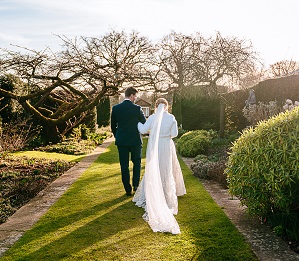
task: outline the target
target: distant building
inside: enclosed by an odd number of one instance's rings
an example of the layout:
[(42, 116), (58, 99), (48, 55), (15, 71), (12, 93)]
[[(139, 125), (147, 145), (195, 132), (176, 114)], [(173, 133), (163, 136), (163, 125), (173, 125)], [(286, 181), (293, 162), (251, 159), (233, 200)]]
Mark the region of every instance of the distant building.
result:
[[(138, 96), (141, 97), (134, 103), (142, 107), (143, 110), (146, 117), (149, 117), (153, 112), (154, 114), (154, 104), (156, 99), (159, 98), (166, 98), (169, 104), (169, 112), (171, 112), (172, 105), (173, 101), (173, 92), (169, 91), (171, 92), (160, 94), (156, 94), (148, 92), (139, 92)], [(123, 101), (125, 97), (124, 98), (124, 93), (119, 94), (121, 95), (117, 95), (110, 97), (110, 101), (111, 107)]]
[(151, 104), (148, 102), (142, 99), (138, 99), (135, 103), (136, 104), (140, 106), (141, 106), (142, 109), (145, 115), (145, 117), (149, 117), (151, 113)]

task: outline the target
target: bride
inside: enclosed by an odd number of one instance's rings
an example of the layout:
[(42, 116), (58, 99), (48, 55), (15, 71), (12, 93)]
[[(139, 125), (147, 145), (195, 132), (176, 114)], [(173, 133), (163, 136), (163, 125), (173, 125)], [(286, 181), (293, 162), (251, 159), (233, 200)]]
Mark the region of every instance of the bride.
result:
[(134, 196), (133, 201), (136, 205), (145, 209), (145, 213), (143, 217), (149, 224), (154, 232), (169, 232), (173, 234), (180, 234), (180, 228), (174, 216), (178, 213), (178, 202), (177, 197), (186, 194), (186, 191), (180, 166), (177, 157), (174, 143), (172, 139), (178, 135), (177, 123), (174, 116), (167, 111), (168, 107), (167, 99), (159, 98), (156, 102), (156, 113), (150, 116), (145, 124), (138, 122), (138, 130), (143, 134), (150, 131), (146, 154), (146, 163), (144, 176)]

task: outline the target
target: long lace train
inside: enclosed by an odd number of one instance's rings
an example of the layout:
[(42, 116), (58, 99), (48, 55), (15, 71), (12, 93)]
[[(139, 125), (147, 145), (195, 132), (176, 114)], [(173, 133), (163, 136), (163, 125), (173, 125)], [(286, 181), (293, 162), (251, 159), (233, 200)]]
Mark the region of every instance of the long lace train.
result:
[(154, 232), (169, 232), (173, 234), (179, 234), (180, 230), (179, 226), (173, 214), (174, 210), (169, 208), (166, 201), (161, 180), (160, 174), (158, 154), (158, 144), (160, 128), (164, 109), (164, 104), (160, 104), (156, 112), (156, 116), (151, 129), (148, 142), (146, 154), (146, 163), (144, 176), (134, 196), (133, 201), (136, 205), (145, 209), (145, 213), (143, 217), (148, 223)]

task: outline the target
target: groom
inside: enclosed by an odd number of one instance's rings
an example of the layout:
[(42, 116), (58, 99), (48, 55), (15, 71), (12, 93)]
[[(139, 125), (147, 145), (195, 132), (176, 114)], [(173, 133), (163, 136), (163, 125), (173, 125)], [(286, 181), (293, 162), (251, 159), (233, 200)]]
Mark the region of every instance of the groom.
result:
[(135, 192), (139, 184), (140, 179), (141, 163), (141, 159), (142, 139), (137, 127), (138, 122), (145, 123), (146, 119), (142, 110), (140, 106), (134, 104), (137, 98), (137, 94), (138, 90), (133, 87), (130, 87), (125, 90), (125, 98), (123, 102), (112, 107), (111, 120), (111, 128), (115, 138), (115, 143), (118, 149), (122, 178), (122, 182), (126, 192), (126, 195), (131, 196), (132, 194), (132, 187), (130, 183), (129, 161), (129, 157), (131, 153), (131, 160), (133, 163), (133, 176), (132, 180), (133, 186)]

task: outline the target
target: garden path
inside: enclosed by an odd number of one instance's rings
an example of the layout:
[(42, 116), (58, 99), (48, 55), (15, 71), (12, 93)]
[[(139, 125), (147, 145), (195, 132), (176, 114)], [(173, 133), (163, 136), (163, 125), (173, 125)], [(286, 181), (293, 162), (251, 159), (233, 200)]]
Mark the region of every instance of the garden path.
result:
[[(299, 260), (299, 255), (290, 249), (286, 242), (274, 234), (270, 227), (262, 223), (256, 218), (251, 217), (245, 212), (246, 208), (241, 206), (240, 201), (236, 198), (232, 198), (229, 194), (227, 189), (225, 189), (215, 181), (200, 179), (204, 187), (209, 193), (216, 203), (220, 206), (231, 221), (244, 236), (248, 243), (250, 244), (253, 251), (260, 260), (265, 261), (292, 261)], [(194, 158), (182, 158), (186, 165), (190, 168)]]
[[(40, 217), (44, 214), (81, 174), (85, 171), (112, 142), (113, 138), (107, 140), (92, 153), (87, 156), (80, 162), (73, 167), (56, 180), (27, 204), (18, 210), (14, 215), (9, 218), (7, 222), (0, 225), (0, 257), (8, 249), (28, 230), (37, 222)], [(227, 190), (222, 188), (218, 183), (206, 180), (200, 180), (205, 188), (210, 194), (217, 204), (220, 206), (236, 227), (244, 236), (260, 260), (265, 261), (287, 261), (299, 260), (299, 255), (292, 251), (282, 239), (274, 235), (270, 228), (265, 225), (260, 224), (258, 220), (249, 217), (245, 212), (245, 208), (240, 207), (240, 202), (235, 198), (232, 199), (227, 192)], [(190, 167), (193, 159), (183, 158), (186, 165)]]

